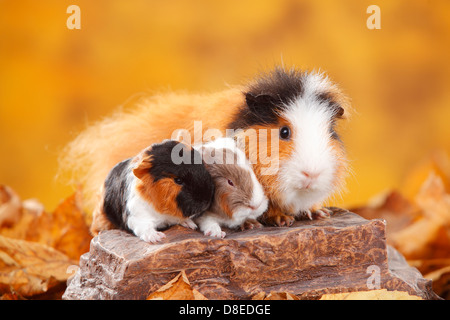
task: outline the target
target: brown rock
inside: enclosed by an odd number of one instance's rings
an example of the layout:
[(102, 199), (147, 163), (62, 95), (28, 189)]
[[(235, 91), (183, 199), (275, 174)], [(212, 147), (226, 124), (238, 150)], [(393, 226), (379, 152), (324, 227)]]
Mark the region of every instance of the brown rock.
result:
[(244, 231), (228, 231), (225, 240), (206, 237), (202, 233), (179, 226), (175, 226), (165, 231), (167, 238), (163, 244), (149, 244), (126, 232), (115, 230), (103, 232), (92, 240), (90, 250), (80, 258), (80, 268), (71, 281), (63, 297), (67, 299), (144, 299), (172, 280), (183, 270), (192, 288), (208, 299), (249, 299), (253, 297), (269, 295), (274, 292), (284, 292), (301, 299), (318, 299), (324, 294), (382, 289), (403, 291), (426, 299), (438, 298), (431, 289), (431, 280), (425, 280), (415, 268), (409, 267), (401, 255), (394, 249), (386, 245), (384, 220), (366, 220), (351, 212), (337, 212), (329, 219), (310, 221), (297, 221), (289, 228), (269, 227)]

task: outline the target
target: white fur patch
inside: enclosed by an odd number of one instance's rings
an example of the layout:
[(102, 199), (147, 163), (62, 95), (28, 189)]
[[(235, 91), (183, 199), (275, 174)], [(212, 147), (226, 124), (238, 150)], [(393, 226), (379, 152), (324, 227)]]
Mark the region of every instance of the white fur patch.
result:
[(226, 234), (221, 228), (220, 224), (221, 220), (216, 214), (207, 211), (203, 215), (196, 219), (197, 222), (201, 231), (207, 236), (209, 236), (219, 238), (223, 238), (227, 235)]
[(205, 235), (216, 237), (224, 237), (226, 233), (221, 230), (220, 226), (224, 226), (230, 228), (235, 228), (243, 224), (248, 219), (256, 219), (262, 215), (268, 208), (268, 200), (261, 185), (254, 174), (252, 166), (246, 157), (244, 151), (238, 148), (233, 138), (219, 138), (204, 145), (206, 146), (220, 149), (224, 148), (232, 150), (233, 152), (237, 154), (237, 163), (235, 165), (242, 167), (249, 172), (252, 181), (253, 189), (251, 202), (248, 204), (256, 208), (254, 209), (243, 206), (236, 209), (233, 213), (231, 218), (225, 217), (209, 211), (205, 213), (200, 217), (196, 219), (201, 231), (203, 231)]
[(158, 230), (156, 229), (180, 223), (184, 220), (169, 215), (161, 214), (154, 208), (152, 204), (143, 199), (136, 190), (136, 179), (133, 174), (132, 182), (128, 184), (129, 187), (127, 203), (127, 209), (129, 213), (126, 222), (129, 229), (133, 231), (136, 236), (145, 241), (152, 242), (156, 242), (160, 241), (165, 237), (164, 233), (156, 231)]
[(330, 125), (333, 115), (333, 110), (325, 103), (317, 99), (317, 94), (326, 91), (330, 86), (328, 80), (319, 74), (306, 74), (304, 82), (304, 90), (302, 96), (286, 105), (286, 110), (280, 115), (290, 123), (292, 134), (291, 138), (294, 150), (289, 159), (280, 164), (279, 183), (284, 204), (292, 206), (297, 214), (301, 211), (310, 209), (314, 205), (319, 204), (326, 200), (333, 191), (333, 181), (337, 165), (337, 158), (330, 145), (331, 134)]

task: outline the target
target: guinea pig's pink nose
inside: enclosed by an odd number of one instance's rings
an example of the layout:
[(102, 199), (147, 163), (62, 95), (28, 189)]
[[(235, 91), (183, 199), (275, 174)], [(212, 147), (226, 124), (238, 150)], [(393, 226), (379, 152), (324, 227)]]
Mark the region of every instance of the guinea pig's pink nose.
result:
[(301, 173), (306, 177), (312, 179), (313, 179), (317, 178), (320, 174), (320, 172), (303, 171)]
[(262, 202), (258, 203), (260, 204), (254, 204), (254, 203), (250, 205), (248, 205), (249, 208), (253, 210), (255, 210), (259, 208), (261, 206)]

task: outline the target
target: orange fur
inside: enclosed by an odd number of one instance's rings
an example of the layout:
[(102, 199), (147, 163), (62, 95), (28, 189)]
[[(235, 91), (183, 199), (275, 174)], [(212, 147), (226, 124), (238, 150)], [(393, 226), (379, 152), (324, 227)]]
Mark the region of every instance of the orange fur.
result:
[(239, 87), (210, 95), (180, 94), (171, 93), (163, 95), (158, 95), (147, 99), (132, 109), (122, 112), (117, 112), (110, 117), (89, 127), (66, 147), (60, 159), (61, 169), (75, 173), (75, 179), (83, 184), (87, 208), (92, 209), (95, 205), (95, 194), (98, 187), (102, 185), (108, 173), (118, 162), (136, 155), (145, 147), (169, 138), (176, 129), (187, 129), (194, 140), (194, 121), (202, 121), (202, 133), (198, 132), (199, 136), (209, 128), (225, 129), (226, 124), (230, 122), (235, 109), (244, 104), (244, 98)]
[(152, 167), (151, 160), (152, 157), (147, 155), (145, 151), (149, 149), (144, 149), (140, 154), (135, 157), (132, 161), (133, 164), (136, 164), (133, 170), (133, 174), (139, 179), (144, 178), (146, 174), (147, 175), (148, 175), (149, 169)]
[(348, 171), (348, 167), (346, 155), (344, 150), (343, 147), (339, 141), (335, 140), (331, 140), (330, 142), (332, 150), (334, 151), (335, 155), (338, 160), (338, 165), (337, 165), (333, 181), (334, 189), (338, 191), (344, 188), (345, 180)]
[(176, 197), (180, 192), (181, 186), (176, 184), (171, 178), (165, 178), (154, 182), (152, 178), (149, 174), (141, 176), (136, 186), (137, 190), (146, 201), (152, 204), (157, 211), (163, 214), (167, 214), (173, 216), (183, 219), (185, 218), (180, 210), (177, 206)]
[[(279, 144), (279, 151), (278, 156), (279, 166), (290, 156), (292, 149), (292, 144), (287, 141), (279, 140), (278, 135), (278, 129), (283, 126), (289, 124), (286, 120), (280, 118), (277, 124), (262, 126), (253, 126), (252, 129), (255, 129), (257, 141), (258, 141), (258, 150), (250, 150), (250, 138), (246, 137), (245, 146), (246, 155), (249, 159), (256, 158), (257, 162), (253, 165), (253, 169), (260, 182), (264, 188), (265, 193), (270, 200), (269, 208), (264, 215), (264, 221), (269, 224), (279, 224), (281, 220), (287, 223), (291, 223), (294, 219), (288, 216), (295, 214), (290, 207), (285, 206), (281, 199), (281, 191), (279, 187), (278, 179), (278, 175), (266, 175), (262, 173), (271, 156), (269, 150), (272, 150), (272, 133), (271, 129), (276, 129), (276, 138)], [(260, 140), (261, 129), (267, 129), (267, 135), (265, 139)], [(259, 148), (265, 146), (259, 142), (266, 142), (265, 148), (269, 151), (260, 153)]]
[(264, 213), (263, 217), (263, 221), (265, 224), (272, 225), (276, 225), (280, 226), (285, 225), (290, 225), (294, 222), (295, 218), (293, 216), (285, 214), (285, 212), (277, 205), (272, 201), (269, 201), (269, 205), (268, 210)]
[[(67, 169), (78, 171), (82, 183), (84, 183), (88, 207), (92, 207), (95, 202), (92, 196), (97, 188), (101, 185), (110, 169), (117, 163), (136, 154), (147, 146), (165, 139), (169, 139), (176, 129), (188, 129), (192, 140), (196, 134), (200, 137), (208, 129), (213, 128), (218, 129), (225, 133), (226, 125), (231, 122), (236, 110), (245, 103), (244, 88), (236, 87), (220, 92), (207, 95), (171, 94), (157, 95), (144, 101), (133, 109), (118, 113), (90, 127), (76, 138), (66, 149), (61, 162)], [(291, 218), (284, 213), (293, 214), (292, 209), (283, 205), (280, 195), (283, 191), (279, 189), (276, 175), (262, 175), (262, 159), (258, 159), (258, 163), (254, 166), (256, 175), (264, 187), (271, 204), (265, 217), (280, 217), (275, 219), (289, 222)], [(176, 203), (172, 201), (160, 201), (174, 196), (175, 187), (166, 180), (147, 186), (144, 182), (139, 190), (149, 198), (153, 192), (157, 198), (151, 203)], [(332, 146), (342, 163), (337, 169), (335, 183), (338, 190), (346, 170), (344, 149), (337, 144)], [(344, 109), (344, 118), (350, 113), (350, 105), (348, 100), (336, 86), (332, 85), (329, 89), (331, 93)], [(291, 149), (289, 142), (279, 140), (280, 152), (279, 158), (281, 166), (283, 159), (289, 156)], [(287, 123), (285, 119), (280, 119), (278, 125), (253, 127), (253, 129), (276, 129)], [(202, 121), (202, 132), (194, 133), (194, 121)], [(161, 212), (173, 211), (175, 208), (164, 207)], [(270, 151), (270, 131), (268, 131), (268, 147)]]
[(93, 218), (92, 223), (90, 229), (91, 234), (94, 236), (98, 235), (100, 231), (113, 229), (115, 228), (113, 224), (108, 219), (103, 211), (103, 206), (104, 188), (102, 184), (101, 190), (98, 192), (97, 197), (98, 199), (97, 204), (93, 212)]
[(181, 189), (181, 186), (174, 183), (173, 179), (166, 178), (154, 182), (152, 176), (148, 173), (152, 166), (152, 157), (146, 154), (148, 148), (144, 150), (137, 156), (133, 159), (133, 163), (136, 163), (133, 173), (138, 179), (136, 187), (137, 190), (144, 199), (153, 205), (158, 212), (165, 214), (169, 214), (174, 216), (183, 217), (182, 213), (176, 205), (176, 198)]
[(95, 210), (93, 213), (93, 220), (90, 229), (91, 234), (94, 236), (98, 235), (99, 232), (104, 230), (108, 230), (115, 229), (115, 226), (111, 223), (102, 210), (100, 211)]
[(221, 195), (220, 200), (220, 206), (227, 216), (228, 218), (232, 218), (233, 214), (233, 213), (230, 209), (228, 203), (228, 193), (225, 193)]
[(145, 199), (154, 206), (157, 211), (161, 213), (183, 218), (183, 214), (176, 204), (176, 198), (181, 189), (181, 186), (175, 183), (172, 178), (165, 178), (154, 182), (152, 176), (148, 173), (152, 166), (152, 157), (146, 154), (147, 148), (140, 153), (133, 161), (137, 164), (132, 173), (139, 179), (136, 186), (137, 190), (141, 195)]

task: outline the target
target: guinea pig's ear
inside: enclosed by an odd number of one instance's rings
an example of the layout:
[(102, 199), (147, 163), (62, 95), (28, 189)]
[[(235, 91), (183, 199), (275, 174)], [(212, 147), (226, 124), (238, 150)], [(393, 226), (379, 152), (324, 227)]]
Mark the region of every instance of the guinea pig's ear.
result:
[(335, 106), (335, 110), (334, 114), (335, 118), (340, 119), (344, 117), (344, 112), (345, 114), (344, 108), (338, 105)]
[(248, 105), (251, 110), (256, 110), (262, 107), (263, 106), (272, 106), (274, 102), (272, 96), (263, 94), (255, 95), (253, 93), (247, 92), (245, 95), (247, 105)]
[(138, 155), (135, 161), (135, 165), (133, 169), (133, 174), (139, 179), (141, 179), (146, 173), (147, 175), (149, 170), (152, 166), (151, 159), (152, 157), (148, 153), (144, 151)]

